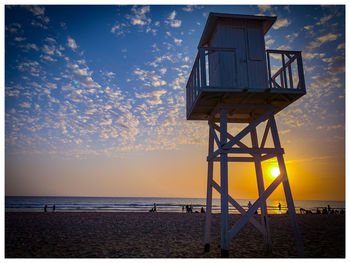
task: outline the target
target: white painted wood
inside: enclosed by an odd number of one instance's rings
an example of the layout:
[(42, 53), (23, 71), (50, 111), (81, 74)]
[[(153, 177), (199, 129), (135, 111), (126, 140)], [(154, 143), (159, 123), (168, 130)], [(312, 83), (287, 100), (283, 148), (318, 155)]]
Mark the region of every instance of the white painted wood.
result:
[[(214, 138), (218, 148), (222, 147), (221, 146), (220, 141), (214, 129), (211, 121), (208, 121), (208, 123), (210, 131)], [(213, 151), (212, 151), (208, 154), (212, 154)]]
[(247, 62), (246, 32), (243, 22), (237, 25), (227, 22), (219, 23), (217, 24), (218, 32), (217, 37), (218, 39), (216, 47), (232, 48), (236, 48), (235, 56), (231, 55), (233, 54), (223, 53), (219, 58), (219, 64), (220, 62), (219, 71), (220, 69), (219, 76), (221, 80), (221, 86), (226, 87), (232, 87), (233, 90), (240, 90), (247, 89), (249, 84)]
[[(213, 172), (213, 161), (208, 161), (208, 165), (207, 184), (207, 189), (206, 210), (205, 231), (204, 242), (206, 246), (207, 243), (209, 248), (210, 240), (211, 228), (212, 198), (212, 192)], [(209, 141), (208, 154), (210, 154), (213, 152), (214, 144), (214, 137), (212, 133), (209, 128)]]
[[(231, 203), (242, 215), (246, 213), (246, 210), (237, 202), (229, 195), (228, 194), (228, 199), (229, 203)], [(263, 235), (265, 232), (265, 230), (261, 224), (252, 217), (249, 220), (250, 224), (251, 222)], [(221, 187), (213, 180), (212, 182), (213, 188), (219, 192), (221, 195)]]
[(266, 124), (265, 131), (264, 129), (263, 139), (262, 137), (260, 148), (264, 148), (268, 134), (270, 127), (269, 119)]
[[(221, 250), (227, 251), (229, 250), (228, 227), (228, 174), (227, 153), (221, 153), (220, 158), (220, 173), (221, 195)], [(221, 146), (227, 143), (227, 114), (225, 109), (220, 109), (220, 138)]]
[(205, 51), (202, 47), (201, 49), (199, 49), (200, 66), (200, 77), (201, 87), (205, 87), (206, 85), (206, 75), (205, 58)]
[[(227, 157), (228, 162), (254, 162), (254, 158), (250, 157)], [(212, 159), (212, 161), (217, 162), (221, 161), (219, 157), (216, 157)]]
[[(290, 187), (289, 183), (285, 164), (283, 155), (278, 153), (277, 158), (278, 162), (280, 171), (284, 176), (283, 177), (283, 186), (284, 190), (289, 213), (291, 220), (291, 222), (295, 237), (296, 241), (297, 249), (299, 256), (300, 257), (304, 257), (304, 248), (300, 230), (298, 224), (296, 217), (294, 204)], [(270, 118), (270, 122), (271, 132), (274, 144), (276, 148), (281, 147), (277, 127), (273, 114)]]
[[(272, 245), (271, 238), (269, 221), (266, 203), (266, 201), (262, 201), (261, 210), (261, 220), (265, 230), (264, 236), (265, 246), (265, 250), (269, 253), (271, 253)], [(257, 180), (258, 190), (259, 196), (263, 193), (265, 189), (264, 187), (263, 172), (261, 164), (261, 154), (256, 154), (254, 160), (255, 158), (255, 167)], [(251, 136), (252, 146), (254, 147), (258, 147), (258, 140), (256, 128), (253, 128), (251, 132)]]
[[(239, 141), (235, 143), (237, 144), (237, 145), (242, 148), (248, 148), (248, 146), (247, 146), (243, 143)], [(212, 122), (211, 122), (214, 129), (218, 131), (220, 131), (220, 125), (219, 127), (216, 123)], [(234, 135), (233, 137), (230, 133), (227, 132), (227, 138), (231, 140), (234, 139)]]
[(224, 149), (220, 152), (227, 153), (240, 153), (245, 154), (243, 153), (256, 154), (265, 154), (263, 153), (272, 154), (284, 154), (284, 150), (282, 147), (281, 149), (275, 148), (239, 148), (233, 147), (235, 148), (228, 149)]

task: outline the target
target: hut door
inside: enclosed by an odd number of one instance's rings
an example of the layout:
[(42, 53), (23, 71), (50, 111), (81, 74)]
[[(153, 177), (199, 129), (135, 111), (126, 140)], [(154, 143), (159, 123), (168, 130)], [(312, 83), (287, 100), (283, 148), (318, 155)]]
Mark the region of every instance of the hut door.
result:
[(234, 48), (235, 52), (229, 51), (221, 51), (219, 50), (211, 52), (209, 56), (209, 64), (210, 86), (225, 89), (243, 89), (248, 88), (247, 62), (246, 49), (245, 28), (237, 27), (225, 24), (219, 26), (215, 39), (211, 44), (215, 48)]

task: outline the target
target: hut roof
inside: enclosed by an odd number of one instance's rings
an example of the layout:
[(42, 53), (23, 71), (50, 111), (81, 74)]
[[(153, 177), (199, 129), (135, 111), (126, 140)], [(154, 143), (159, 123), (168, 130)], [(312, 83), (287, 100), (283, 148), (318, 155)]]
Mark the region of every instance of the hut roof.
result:
[(232, 14), (220, 13), (216, 13), (210, 12), (205, 27), (200, 40), (198, 47), (200, 47), (206, 44), (210, 38), (215, 28), (218, 19), (239, 20), (252, 20), (261, 21), (263, 26), (264, 34), (269, 30), (276, 20), (278, 18), (275, 16), (260, 16), (250, 15)]

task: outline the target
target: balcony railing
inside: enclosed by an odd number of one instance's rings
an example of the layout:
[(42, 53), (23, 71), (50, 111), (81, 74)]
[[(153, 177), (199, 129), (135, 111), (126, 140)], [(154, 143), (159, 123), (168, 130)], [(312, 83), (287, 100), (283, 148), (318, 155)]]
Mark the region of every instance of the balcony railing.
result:
[[(186, 86), (187, 113), (189, 113), (196, 101), (200, 93), (204, 89), (211, 90), (228, 90), (237, 88), (237, 73), (236, 48), (223, 48), (201, 47), (198, 52), (192, 69)], [(266, 51), (267, 56), (268, 86), (266, 90), (279, 89), (281, 92), (286, 91), (298, 90), (305, 93), (305, 84), (301, 51), (267, 50)], [(233, 75), (232, 81), (228, 87), (223, 80), (224, 85), (221, 83), (220, 87), (217, 87), (215, 78), (218, 76), (215, 71), (220, 70), (225, 70), (225, 67), (221, 63), (219, 56), (216, 56), (217, 60), (215, 63), (215, 56), (209, 57), (214, 54), (221, 54), (225, 52), (225, 58), (230, 57), (234, 61), (230, 64), (230, 68), (234, 71), (227, 73)], [(220, 65), (222, 67), (214, 69)]]
[[(301, 51), (295, 51), (273, 50), (267, 50), (267, 60), (269, 79), (269, 88), (272, 89), (276, 88), (281, 89), (295, 89), (305, 91), (305, 84)], [(274, 62), (275, 63), (271, 63), (271, 58), (273, 58)]]
[[(236, 48), (219, 48), (205, 47), (201, 47), (198, 52), (192, 69), (186, 86), (187, 98), (187, 113), (195, 102), (200, 92), (204, 88), (216, 88), (213, 82), (215, 82), (211, 78), (211, 72), (213, 69), (209, 65), (209, 56), (215, 53), (216, 54), (225, 53), (229, 53), (234, 56), (234, 63), (236, 63), (235, 54)], [(231, 87), (219, 87), (222, 88), (233, 88)]]

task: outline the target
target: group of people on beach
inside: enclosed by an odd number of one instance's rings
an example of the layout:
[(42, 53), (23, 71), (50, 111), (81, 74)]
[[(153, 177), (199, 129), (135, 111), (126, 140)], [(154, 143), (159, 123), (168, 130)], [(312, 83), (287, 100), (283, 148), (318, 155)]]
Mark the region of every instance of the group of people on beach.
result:
[[(186, 213), (194, 213), (192, 212), (198, 213), (198, 211), (193, 211), (193, 206), (191, 205), (185, 205), (187, 206), (182, 206), (182, 212), (184, 212), (186, 208)], [(203, 207), (202, 206), (200, 212), (203, 213), (205, 213), (205, 211)]]
[[(47, 212), (48, 210), (48, 206), (46, 203), (44, 207), (44, 212)], [(52, 212), (55, 212), (56, 208), (55, 203), (52, 208)]]
[(339, 209), (332, 209), (329, 204), (328, 206), (323, 208), (322, 211), (318, 208), (317, 207), (316, 214), (345, 214), (345, 210), (343, 209), (337, 210)]

